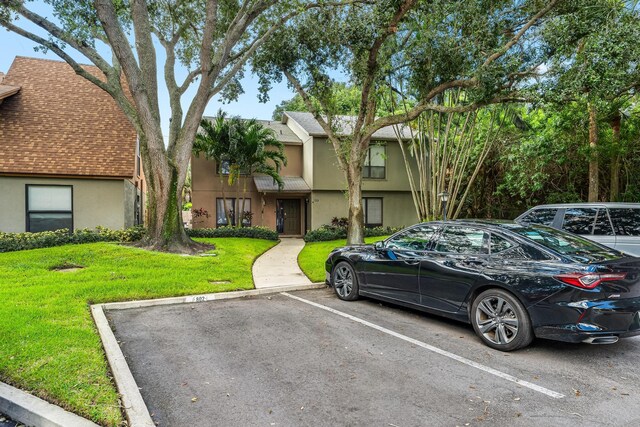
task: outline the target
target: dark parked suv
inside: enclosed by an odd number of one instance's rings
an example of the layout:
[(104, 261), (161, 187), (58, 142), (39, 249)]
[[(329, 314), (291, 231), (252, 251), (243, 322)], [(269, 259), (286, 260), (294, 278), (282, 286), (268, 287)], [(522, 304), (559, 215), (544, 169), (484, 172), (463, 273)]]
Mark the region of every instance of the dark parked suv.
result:
[(640, 204), (624, 203), (584, 203), (580, 204), (565, 204), (541, 205), (533, 208), (516, 218), (516, 222), (528, 224), (542, 224), (583, 236), (599, 243), (636, 256), (640, 256)]

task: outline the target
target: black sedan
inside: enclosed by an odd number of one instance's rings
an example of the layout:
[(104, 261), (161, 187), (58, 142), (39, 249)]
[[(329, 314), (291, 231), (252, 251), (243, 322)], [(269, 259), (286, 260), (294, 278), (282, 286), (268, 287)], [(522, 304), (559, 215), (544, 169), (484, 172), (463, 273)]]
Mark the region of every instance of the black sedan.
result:
[(640, 259), (566, 232), (539, 225), (521, 225), (510, 222), (484, 221), (452, 221), (423, 223), (408, 228), (374, 245), (361, 245), (335, 249), (326, 260), (327, 281), (341, 300), (355, 300), (361, 295), (426, 311), (470, 323), (483, 342), (494, 349), (509, 351), (525, 347), (536, 337), (563, 341), (608, 344), (617, 342), (619, 338), (640, 334)]

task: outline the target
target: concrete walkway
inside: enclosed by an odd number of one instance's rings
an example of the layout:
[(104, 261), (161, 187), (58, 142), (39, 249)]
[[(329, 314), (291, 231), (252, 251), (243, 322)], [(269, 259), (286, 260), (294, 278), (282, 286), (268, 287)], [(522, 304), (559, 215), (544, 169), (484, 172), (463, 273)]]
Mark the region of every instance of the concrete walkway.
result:
[(254, 282), (256, 289), (283, 286), (290, 286), (311, 284), (311, 282), (300, 269), (297, 260), (298, 255), (304, 246), (304, 240), (300, 238), (282, 238), (280, 243), (275, 246), (261, 256), (255, 261), (252, 271)]

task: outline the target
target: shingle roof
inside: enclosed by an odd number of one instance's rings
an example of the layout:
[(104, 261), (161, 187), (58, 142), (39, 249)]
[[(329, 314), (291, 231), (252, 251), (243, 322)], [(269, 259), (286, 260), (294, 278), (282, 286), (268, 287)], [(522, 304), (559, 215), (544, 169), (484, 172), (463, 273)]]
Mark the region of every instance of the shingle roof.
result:
[[(0, 105), (0, 174), (24, 174), (111, 177), (132, 177), (134, 173), (136, 136), (135, 130), (108, 94), (75, 73), (66, 62), (22, 57), (16, 57), (3, 81), (3, 85), (22, 87), (18, 93), (4, 100)], [(96, 75), (101, 75), (96, 67), (84, 67)]]
[[(327, 135), (318, 122), (310, 112), (296, 112), (284, 111), (282, 122), (285, 123), (290, 119), (299, 124), (309, 136), (322, 137), (326, 137)], [(335, 124), (339, 133), (345, 135), (351, 133), (353, 125), (356, 119), (356, 116), (336, 116)], [(372, 136), (373, 139), (389, 140), (397, 140), (396, 132), (393, 126), (389, 126), (378, 130)], [(404, 138), (410, 138), (410, 133), (404, 125), (401, 129)]]
[[(289, 127), (282, 123), (278, 121), (266, 120), (257, 120), (265, 127), (273, 130), (276, 136), (279, 141), (285, 144), (302, 144), (301, 140)], [(202, 119), (210, 120), (214, 120), (215, 118), (210, 116), (206, 116)]]
[(309, 186), (302, 177), (282, 177), (284, 182), (284, 186), (282, 190), (279, 190), (277, 183), (269, 176), (254, 176), (254, 182), (257, 188), (258, 192), (290, 192), (307, 193), (311, 191)]
[(271, 129), (275, 132), (277, 139), (281, 142), (287, 144), (302, 144), (302, 140), (287, 126), (279, 121), (265, 120), (258, 120), (262, 125)]

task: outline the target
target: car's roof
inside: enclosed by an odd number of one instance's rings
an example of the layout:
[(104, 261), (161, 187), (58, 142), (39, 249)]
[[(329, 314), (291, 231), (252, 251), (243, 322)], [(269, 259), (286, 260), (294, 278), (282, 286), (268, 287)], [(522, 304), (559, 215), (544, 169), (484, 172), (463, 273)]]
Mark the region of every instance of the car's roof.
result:
[(560, 208), (583, 207), (596, 207), (619, 208), (636, 208), (640, 209), (640, 203), (634, 203), (612, 202), (596, 202), (592, 203), (569, 203), (551, 204), (537, 205), (531, 209), (546, 208)]

